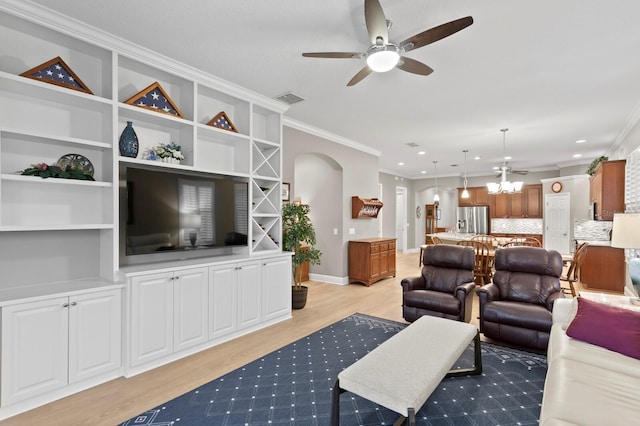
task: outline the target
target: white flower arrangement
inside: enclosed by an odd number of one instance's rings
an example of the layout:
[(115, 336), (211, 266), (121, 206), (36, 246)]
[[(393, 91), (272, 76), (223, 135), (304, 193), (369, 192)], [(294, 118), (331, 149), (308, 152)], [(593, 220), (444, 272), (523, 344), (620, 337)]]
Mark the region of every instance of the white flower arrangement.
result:
[(165, 162), (174, 163), (178, 163), (184, 160), (185, 157), (181, 151), (181, 146), (176, 144), (175, 142), (171, 142), (167, 144), (162, 143), (156, 146), (149, 148), (146, 150), (144, 158), (150, 160), (155, 161), (159, 160)]

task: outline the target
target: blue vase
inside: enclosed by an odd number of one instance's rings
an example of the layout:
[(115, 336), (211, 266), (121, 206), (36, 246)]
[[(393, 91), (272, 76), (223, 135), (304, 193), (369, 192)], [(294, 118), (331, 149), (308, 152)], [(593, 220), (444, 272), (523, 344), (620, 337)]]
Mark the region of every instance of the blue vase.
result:
[(132, 121), (127, 121), (127, 125), (121, 134), (119, 141), (119, 145), (120, 155), (127, 157), (136, 158), (138, 154), (139, 146), (138, 138), (132, 125)]

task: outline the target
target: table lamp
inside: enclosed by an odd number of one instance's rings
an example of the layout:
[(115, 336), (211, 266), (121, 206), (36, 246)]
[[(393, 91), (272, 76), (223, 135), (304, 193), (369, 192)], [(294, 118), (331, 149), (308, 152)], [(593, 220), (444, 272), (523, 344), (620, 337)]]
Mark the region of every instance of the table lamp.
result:
[(186, 214), (183, 219), (183, 226), (186, 228), (191, 228), (189, 235), (191, 245), (194, 247), (197, 239), (197, 229), (201, 227), (201, 216), (196, 214)]
[[(620, 213), (616, 213), (613, 218), (613, 222), (611, 244), (612, 247), (627, 249), (640, 249), (640, 213), (630, 213), (624, 214)], [(629, 270), (632, 283), (636, 288), (636, 292), (640, 293), (640, 258), (636, 256), (629, 261)]]

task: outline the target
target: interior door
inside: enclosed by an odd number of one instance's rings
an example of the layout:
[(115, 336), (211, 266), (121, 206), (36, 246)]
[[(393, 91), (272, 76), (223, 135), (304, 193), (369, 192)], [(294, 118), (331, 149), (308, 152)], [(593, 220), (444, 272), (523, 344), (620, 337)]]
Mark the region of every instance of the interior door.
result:
[(543, 240), (546, 249), (551, 250), (556, 250), (562, 254), (571, 254), (570, 233), (570, 194), (567, 193), (563, 194), (545, 194), (545, 208), (544, 219), (545, 223), (544, 236)]
[(396, 229), (397, 247), (404, 252), (407, 250), (406, 237), (407, 239), (407, 217), (406, 213), (407, 207), (407, 189), (403, 187), (396, 187)]

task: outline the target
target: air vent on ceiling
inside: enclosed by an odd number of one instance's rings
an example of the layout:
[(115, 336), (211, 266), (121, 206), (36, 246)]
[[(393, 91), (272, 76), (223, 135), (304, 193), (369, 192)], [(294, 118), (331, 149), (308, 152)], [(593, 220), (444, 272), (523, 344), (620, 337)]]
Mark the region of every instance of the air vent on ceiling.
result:
[(287, 92), (275, 98), (277, 100), (279, 100), (286, 103), (290, 105), (303, 101), (304, 99), (299, 96), (294, 94), (291, 92)]
[(406, 144), (407, 146), (412, 147), (414, 148), (419, 146), (419, 145), (413, 142), (410, 142)]

